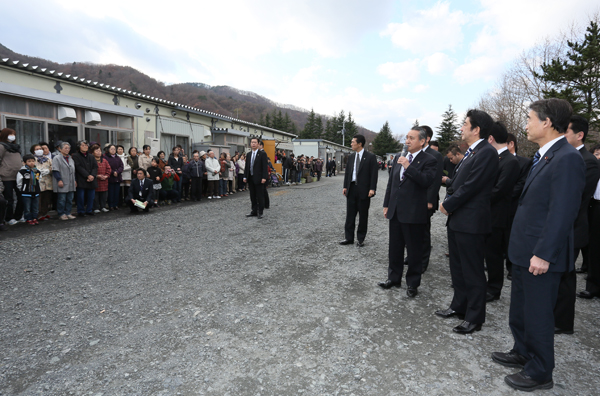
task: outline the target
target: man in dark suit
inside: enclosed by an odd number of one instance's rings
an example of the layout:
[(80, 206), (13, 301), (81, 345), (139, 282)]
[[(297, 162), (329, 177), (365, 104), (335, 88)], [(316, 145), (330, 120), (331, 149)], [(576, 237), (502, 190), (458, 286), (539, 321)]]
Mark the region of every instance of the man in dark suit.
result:
[[(513, 189), (510, 208), (509, 209), (507, 231), (508, 231), (507, 238), (509, 240), (514, 217), (517, 211), (518, 201), (523, 190), (524, 185), (531, 166), (532, 160), (528, 158), (517, 155), (518, 151), (518, 143), (516, 137), (512, 133), (508, 133), (507, 146), (509, 152), (516, 158), (519, 163), (520, 173)], [(512, 275), (511, 271), (512, 265), (508, 256), (508, 246), (506, 246), (505, 257), (506, 255), (506, 268), (508, 272), (507, 279), (512, 281)]]
[(408, 266), (406, 275), (407, 295), (412, 298), (416, 296), (420, 285), (422, 269), (422, 250), (424, 246), (422, 242), (429, 216), (427, 205), (427, 190), (434, 181), (437, 170), (437, 162), (434, 157), (426, 153), (422, 149), (427, 137), (426, 131), (421, 127), (414, 127), (407, 135), (404, 147), (408, 154), (404, 153), (396, 156), (392, 162), (392, 166), (383, 204), (383, 215), (390, 220), (389, 237), (389, 263), (387, 280), (377, 284), (383, 288), (400, 287), (404, 268), (404, 250), (406, 246)]
[(368, 215), (370, 204), (370, 200), (375, 194), (377, 185), (378, 173), (378, 166), (376, 157), (374, 154), (364, 150), (364, 145), (366, 141), (364, 135), (355, 135), (351, 142), (351, 147), (355, 154), (349, 157), (344, 177), (343, 194), (347, 199), (347, 211), (345, 225), (345, 239), (339, 243), (342, 245), (350, 245), (354, 243), (355, 220), (358, 213), (359, 215), (359, 221), (357, 233), (357, 245), (362, 248), (367, 233)]
[(484, 268), (484, 255), (485, 237), (492, 232), (491, 222), (490, 199), (498, 171), (498, 152), (486, 141), (493, 125), (493, 120), (488, 114), (480, 110), (469, 110), (462, 128), (462, 138), (469, 146), (461, 163), (457, 165), (451, 186), (447, 188), (447, 196), (439, 208), (448, 218), (447, 222), (450, 268), (454, 294), (450, 308), (436, 311), (436, 315), (446, 318), (455, 316), (464, 317), (464, 321), (452, 330), (458, 333), (467, 334), (480, 330), (485, 320), (486, 290), (487, 283)]
[(248, 217), (258, 217), (258, 219), (262, 219), (265, 205), (265, 196), (264, 198), (265, 185), (268, 175), (268, 165), (267, 156), (264, 151), (259, 150), (259, 140), (257, 137), (253, 137), (250, 142), (252, 151), (247, 154), (246, 159), (246, 165), (244, 173), (244, 183), (247, 183), (250, 193), (252, 209), (250, 213), (245, 216)]
[(138, 212), (138, 208), (135, 204), (136, 200), (141, 202), (144, 206), (143, 211), (147, 213), (149, 211), (153, 198), (154, 189), (152, 180), (145, 178), (145, 172), (142, 168), (135, 171), (137, 179), (132, 181), (130, 185), (127, 200), (131, 213), (135, 213)]
[(508, 247), (508, 218), (513, 190), (519, 176), (519, 161), (508, 151), (507, 144), (508, 132), (502, 123), (496, 122), (492, 128), (488, 141), (498, 151), (499, 169), (495, 184), (491, 196), (492, 233), (486, 238), (485, 259), (487, 266), (488, 276), (486, 301), (489, 302), (500, 299), (504, 277), (504, 255)]
[[(591, 198), (594, 193), (600, 177), (600, 168), (597, 160), (584, 146), (589, 127), (587, 119), (578, 115), (572, 115), (565, 137), (568, 143), (579, 151), (586, 165), (585, 186), (580, 201), (578, 214), (574, 224), (574, 262), (578, 258), (580, 250), (582, 250), (588, 245), (589, 237), (588, 209)], [(556, 305), (554, 310), (555, 324), (555, 334), (573, 334), (574, 326), (576, 291), (576, 273), (573, 267), (573, 271), (564, 272), (560, 282)]]
[(464, 156), (460, 149), (457, 145), (453, 145), (448, 148), (446, 157), (445, 157), (452, 166), (453, 167), (448, 167), (448, 172), (447, 176), (442, 176), (442, 182), (441, 184), (447, 187), (451, 185), (455, 172), (456, 166), (463, 160)]
[(426, 153), (434, 157), (437, 161), (436, 176), (433, 182), (428, 189), (428, 202), (429, 218), (425, 233), (425, 236), (423, 240), (424, 246), (422, 260), (422, 269), (423, 273), (427, 270), (429, 263), (430, 255), (432, 247), (431, 242), (431, 218), (438, 208), (439, 202), (439, 192), (441, 184), (441, 180), (443, 175), (443, 156), (438, 151), (429, 145), (433, 135), (433, 131), (427, 124), (420, 127), (422, 127), (427, 133), (427, 142), (423, 150)]
[(574, 269), (574, 251), (573, 226), (585, 184), (585, 165), (581, 156), (564, 138), (572, 112), (570, 104), (564, 100), (553, 98), (533, 102), (529, 107), (528, 122), (526, 128), (529, 140), (539, 145), (540, 149), (536, 153), (520, 199), (513, 225), (509, 247), (509, 255), (513, 264), (509, 323), (514, 339), (514, 346), (509, 353), (494, 352), (491, 357), (495, 362), (510, 367), (523, 367), (522, 371), (505, 377), (505, 382), (513, 388), (526, 391), (538, 389), (549, 389), (553, 387), (552, 373), (555, 365), (554, 356), (554, 307), (556, 302), (561, 275)]
[(600, 181), (596, 187), (594, 194), (590, 202), (589, 209), (589, 240), (595, 242), (589, 244), (588, 257), (587, 277), (585, 290), (577, 293), (577, 297), (588, 299), (592, 299), (595, 297), (600, 297), (600, 244), (596, 242), (600, 240)]

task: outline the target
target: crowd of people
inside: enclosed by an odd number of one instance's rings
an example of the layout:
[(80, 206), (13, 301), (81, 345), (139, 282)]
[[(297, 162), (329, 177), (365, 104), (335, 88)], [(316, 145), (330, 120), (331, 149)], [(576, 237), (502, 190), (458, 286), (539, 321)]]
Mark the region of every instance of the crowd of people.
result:
[[(49, 143), (43, 142), (32, 145), (26, 154), (16, 142), (17, 131), (5, 127), (0, 133), (0, 231), (19, 223), (35, 225), (50, 219), (49, 211), (55, 209), (59, 220), (67, 220), (120, 210), (124, 207), (129, 207), (131, 212), (180, 203), (186, 201), (198, 202), (204, 199), (217, 200), (248, 190), (244, 175), (246, 164), (246, 153), (235, 152), (233, 156), (225, 152), (218, 155), (211, 150), (205, 151), (194, 150), (189, 158), (180, 145), (173, 148), (170, 154), (160, 151), (153, 157), (150, 145), (144, 145), (140, 153), (136, 147), (132, 147), (126, 152), (122, 145), (107, 144), (103, 147), (96, 143), (80, 140), (74, 148), (67, 142), (57, 142), (52, 153)], [(287, 185), (300, 184), (302, 179), (316, 177), (320, 179), (323, 169), (322, 159), (301, 155), (296, 158), (293, 153), (288, 156), (284, 150), (277, 150), (275, 161), (282, 164), (284, 181)], [(267, 156), (269, 177), (276, 174), (272, 163)], [(335, 175), (335, 166), (327, 164), (328, 176)]]

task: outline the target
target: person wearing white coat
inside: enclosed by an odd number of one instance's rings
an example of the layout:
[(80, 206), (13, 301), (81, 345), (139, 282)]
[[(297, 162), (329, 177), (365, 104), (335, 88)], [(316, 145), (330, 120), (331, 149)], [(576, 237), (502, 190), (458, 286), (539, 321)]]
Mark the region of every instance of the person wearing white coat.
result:
[(208, 190), (207, 188), (208, 199), (215, 198), (220, 198), (218, 191), (218, 182), (219, 184), (221, 166), (219, 162), (215, 157), (215, 153), (211, 150), (208, 150), (208, 157), (205, 162), (205, 165), (207, 172)]

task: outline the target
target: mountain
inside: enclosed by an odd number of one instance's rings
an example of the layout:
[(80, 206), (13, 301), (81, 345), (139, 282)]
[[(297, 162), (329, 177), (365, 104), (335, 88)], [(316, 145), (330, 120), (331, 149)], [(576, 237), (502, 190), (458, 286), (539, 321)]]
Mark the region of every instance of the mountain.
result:
[[(294, 105), (278, 103), (256, 93), (242, 90), (227, 86), (212, 86), (199, 82), (195, 82), (175, 84), (165, 84), (131, 67), (108, 64), (103, 65), (86, 62), (76, 62), (60, 64), (49, 60), (16, 53), (0, 43), (0, 58), (8, 58), (73, 75), (152, 96), (237, 118), (258, 124), (266, 115), (281, 111), (284, 115), (288, 114), (290, 119), (295, 125), (295, 130), (302, 130), (307, 121), (309, 111)], [(377, 134), (363, 127), (358, 126), (358, 132), (364, 134), (368, 142), (373, 140)], [(325, 115), (321, 115), (324, 121), (332, 117)]]

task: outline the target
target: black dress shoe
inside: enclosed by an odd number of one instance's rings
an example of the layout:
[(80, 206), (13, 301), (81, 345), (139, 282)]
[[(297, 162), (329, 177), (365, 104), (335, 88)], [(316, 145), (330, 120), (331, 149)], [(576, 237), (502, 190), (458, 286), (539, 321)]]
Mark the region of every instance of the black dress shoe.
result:
[(593, 293), (586, 290), (584, 290), (582, 291), (577, 293), (577, 297), (587, 299), (592, 299), (595, 297), (599, 297), (600, 299), (600, 294), (596, 293)]
[(543, 382), (539, 382), (531, 378), (524, 370), (520, 372), (512, 375), (505, 376), (505, 382), (510, 386), (515, 389), (528, 392), (533, 391), (539, 389), (549, 389), (553, 388), (553, 379)]
[(443, 310), (439, 310), (435, 312), (436, 315), (445, 318), (450, 318), (455, 316), (462, 320), (463, 318), (464, 320), (464, 314), (461, 314), (455, 311), (450, 308)]
[(399, 288), (401, 287), (401, 283), (399, 282), (394, 282), (388, 279), (384, 282), (379, 282), (378, 285), (384, 289), (389, 289), (393, 287), (397, 287)]
[(576, 268), (575, 272), (578, 273), (586, 273), (587, 271), (588, 270), (581, 267), (578, 268)]
[(256, 217), (257, 215), (257, 213), (253, 212), (248, 213), (250, 214), (246, 214), (246, 217)]
[(264, 217), (262, 213), (259, 213), (257, 217), (258, 219), (262, 219)]
[(412, 298), (416, 297), (418, 293), (418, 289), (414, 287), (408, 287), (407, 291), (406, 293), (408, 297)]
[(344, 240), (338, 243), (341, 245), (351, 245), (355, 242), (352, 240)]
[(527, 363), (528, 359), (515, 351), (512, 350), (507, 353), (499, 352), (493, 352), (491, 356), (493, 361), (507, 367), (523, 368), (526, 363)]
[(359, 247), (363, 247), (364, 245), (364, 241), (357, 241), (357, 246)]
[(569, 335), (574, 334), (574, 330), (572, 329), (564, 329), (556, 327), (554, 329), (554, 334), (556, 335), (561, 334), (565, 334)]
[(486, 302), (493, 302), (491, 301), (499, 300), (500, 296), (498, 295), (494, 295), (490, 293), (486, 293)]
[(453, 331), (459, 334), (469, 334), (474, 332), (475, 331), (480, 331), (483, 325), (479, 324), (472, 323), (465, 321), (464, 320), (461, 324), (453, 328)]

